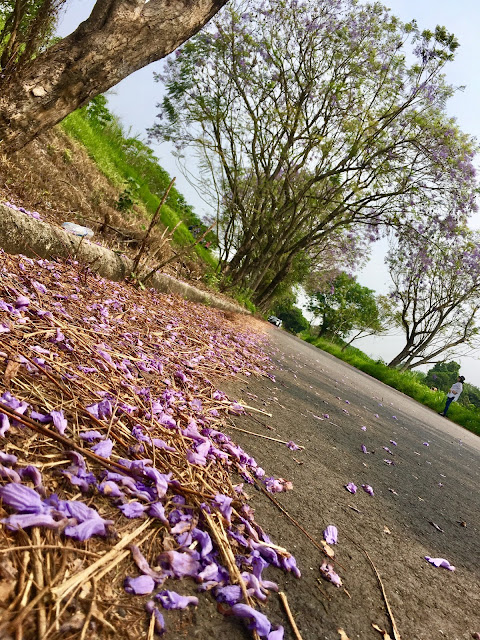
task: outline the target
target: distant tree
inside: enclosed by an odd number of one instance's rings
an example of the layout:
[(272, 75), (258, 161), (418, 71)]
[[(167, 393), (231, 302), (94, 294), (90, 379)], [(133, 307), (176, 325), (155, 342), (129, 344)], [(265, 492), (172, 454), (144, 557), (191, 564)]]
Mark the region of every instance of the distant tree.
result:
[[(5, 67), (0, 70), (0, 153), (12, 152), (21, 148), (42, 132), (50, 128), (71, 112), (87, 103), (97, 95), (104, 92), (135, 71), (169, 54), (195, 33), (225, 4), (226, 0), (117, 0), (97, 0), (88, 19), (81, 23), (75, 31), (44, 50), (40, 49), (27, 54), (30, 44), (28, 36), (23, 38), (25, 48), (16, 49), (13, 40), (18, 12), (25, 6), (36, 5), (43, 11), (60, 4), (53, 0), (14, 0), (0, 4), (12, 8), (12, 18), (7, 17), (7, 32), (2, 34), (0, 49), (6, 60)], [(23, 55), (26, 64), (19, 64)]]
[(387, 256), (387, 262), (393, 284), (391, 296), (398, 309), (397, 320), (405, 335), (405, 345), (388, 365), (392, 367), (399, 367), (403, 370), (445, 360), (446, 356), (462, 355), (480, 347), (479, 330), (476, 321), (480, 307), (480, 243), (477, 235), (466, 231), (456, 234), (452, 232), (448, 233), (422, 228), (420, 232), (404, 234), (394, 242)]
[(477, 386), (466, 383), (464, 383), (464, 387), (462, 395), (460, 397), (459, 402), (466, 405), (473, 405), (473, 408), (480, 409), (480, 390)]
[(446, 392), (450, 389), (451, 385), (457, 380), (460, 369), (460, 364), (454, 361), (442, 362), (437, 363), (427, 372), (424, 383), (430, 387), (435, 387), (439, 390)]
[(319, 337), (323, 336), (333, 338), (338, 337), (344, 339), (353, 331), (360, 333), (364, 332), (377, 333), (383, 329), (374, 291), (359, 284), (355, 278), (345, 273), (340, 273), (324, 290), (310, 293), (309, 298), (308, 309), (320, 323), (318, 333)]
[(276, 303), (272, 309), (273, 314), (275, 315), (283, 321), (283, 326), (290, 332), (296, 334), (307, 329), (309, 325), (300, 308), (295, 305), (295, 296), (287, 297)]
[[(461, 220), (474, 204), (474, 171), (471, 160), (475, 145), (446, 114), (445, 103), (455, 90), (446, 85), (443, 70), (459, 44), (443, 27), (420, 32), (415, 23), (402, 24), (378, 2), (369, 4), (346, 0), (239, 0), (230, 2), (213, 22), (169, 59), (159, 77), (167, 90), (157, 123), (150, 129), (153, 136), (176, 143), (180, 159), (184, 148), (199, 154), (204, 170), (198, 182), (212, 185), (212, 195), (219, 203), (219, 231), (223, 238), (222, 268), (231, 283), (251, 291), (255, 305), (269, 304), (278, 286), (294, 268), (295, 256), (332, 242), (345, 229), (357, 236), (374, 235), (377, 225), (403, 225), (417, 217), (417, 212), (441, 220), (448, 207)], [(422, 201), (436, 203), (434, 213), (418, 206)]]
[(386, 296), (378, 295), (375, 299), (375, 305), (367, 304), (363, 313), (355, 317), (351, 331), (347, 338), (342, 350), (344, 350), (355, 341), (371, 336), (378, 336), (385, 335), (395, 323), (395, 315), (391, 300)]

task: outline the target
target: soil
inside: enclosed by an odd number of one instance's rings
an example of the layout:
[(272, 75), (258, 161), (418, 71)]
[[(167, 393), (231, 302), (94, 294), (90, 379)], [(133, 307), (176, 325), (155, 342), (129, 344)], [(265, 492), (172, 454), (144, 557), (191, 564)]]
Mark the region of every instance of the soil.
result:
[[(480, 630), (480, 557), (478, 543), (480, 528), (480, 439), (400, 393), (286, 333), (272, 328), (269, 332), (276, 380), (252, 379), (221, 386), (234, 398), (272, 414), (272, 418), (257, 412), (232, 420), (232, 426), (306, 447), (301, 451), (291, 451), (284, 445), (230, 428), (229, 433), (271, 475), (293, 481), (293, 491), (273, 496), (315, 540), (320, 541), (327, 525), (336, 524), (339, 533), (335, 567), (345, 586), (340, 589), (320, 578), (319, 566), (325, 557), (309, 540), (263, 493), (250, 486), (251, 503), (256, 511), (256, 518), (275, 542), (293, 552), (303, 575), (299, 580), (271, 569), (267, 577), (277, 582), (286, 595), (303, 640), (336, 640), (342, 627), (350, 640), (383, 637), (371, 624), (375, 624), (394, 637), (412, 640), (465, 640)], [(216, 636), (226, 640), (251, 637), (240, 625), (215, 614), (213, 602), (203, 598), (197, 612), (186, 614), (194, 626), (172, 629), (171, 638)], [(296, 638), (276, 595), (272, 594), (264, 609), (273, 623), (284, 625), (286, 639)], [(453, 572), (430, 565), (424, 556), (447, 558), (457, 569)], [(395, 637), (380, 586), (367, 553), (380, 576), (397, 628)], [(352, 481), (359, 487), (356, 495), (349, 494), (343, 486)], [(374, 498), (360, 488), (363, 483), (373, 486)], [(393, 459), (395, 465), (386, 465), (384, 459)], [(370, 453), (361, 453), (362, 443)]]

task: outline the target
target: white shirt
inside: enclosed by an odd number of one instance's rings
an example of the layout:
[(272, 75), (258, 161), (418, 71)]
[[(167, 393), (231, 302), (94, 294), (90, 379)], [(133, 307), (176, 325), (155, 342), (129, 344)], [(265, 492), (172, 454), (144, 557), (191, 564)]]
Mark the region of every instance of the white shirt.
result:
[(453, 401), (457, 401), (461, 394), (463, 389), (463, 386), (461, 382), (455, 382), (451, 387), (447, 395), (447, 397), (452, 398), (453, 396)]

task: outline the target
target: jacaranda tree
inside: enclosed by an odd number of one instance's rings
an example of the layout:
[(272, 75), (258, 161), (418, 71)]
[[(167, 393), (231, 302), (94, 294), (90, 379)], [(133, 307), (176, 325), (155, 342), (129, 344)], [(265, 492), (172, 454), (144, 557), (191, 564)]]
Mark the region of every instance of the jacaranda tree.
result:
[(420, 227), (417, 233), (404, 234), (395, 241), (386, 258), (393, 284), (391, 296), (398, 308), (397, 319), (405, 334), (405, 345), (388, 366), (410, 369), (416, 366), (443, 361), (455, 355), (462, 355), (480, 347), (479, 330), (477, 321), (480, 308), (480, 243), (477, 235), (470, 233), (446, 233), (442, 230), (437, 232)]
[(441, 75), (459, 43), (442, 27), (420, 33), (415, 23), (403, 24), (378, 3), (366, 5), (350, 0), (239, 0), (229, 3), (206, 28), (170, 57), (158, 79), (167, 89), (158, 121), (150, 131), (157, 139), (175, 141), (180, 156), (183, 149), (198, 153), (203, 170), (202, 187), (208, 181), (215, 187), (219, 206), (219, 229), (223, 243), (222, 267), (231, 282), (252, 290), (255, 303), (264, 306), (293, 267), (295, 256), (335, 237), (345, 228), (358, 237), (374, 236), (378, 225), (403, 225), (416, 218), (420, 203), (427, 200), (436, 205), (435, 217), (445, 217), (452, 211), (456, 221), (465, 217), (473, 205), (474, 173), (471, 162), (475, 145), (445, 113), (445, 102), (454, 92)]

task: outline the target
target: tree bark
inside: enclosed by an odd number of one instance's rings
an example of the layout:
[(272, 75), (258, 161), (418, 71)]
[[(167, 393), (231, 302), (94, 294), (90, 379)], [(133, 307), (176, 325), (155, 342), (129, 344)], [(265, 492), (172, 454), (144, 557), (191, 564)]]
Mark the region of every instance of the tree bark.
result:
[(104, 92), (135, 71), (166, 56), (194, 34), (225, 4), (226, 0), (120, 0), (97, 0), (90, 16), (71, 34), (57, 43), (24, 67), (0, 81), (0, 153), (13, 152), (23, 147), (41, 133), (55, 125), (71, 112), (85, 104), (97, 95)]

